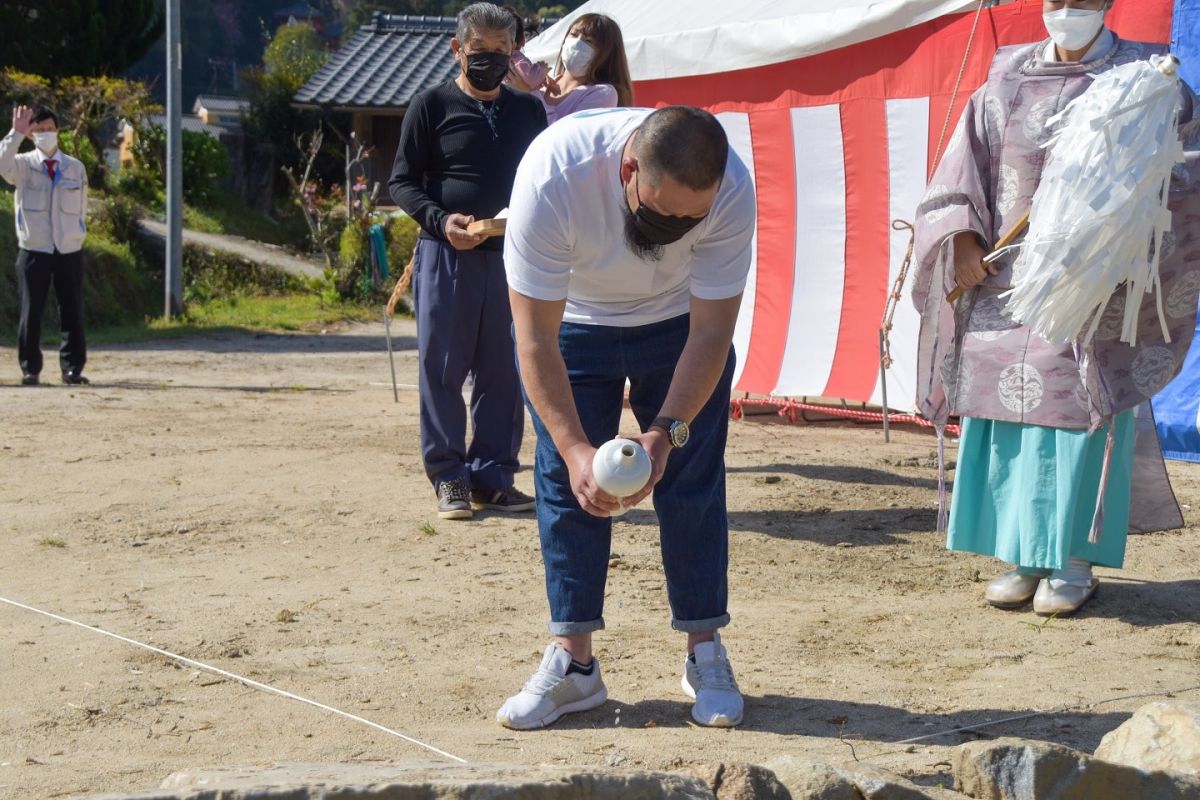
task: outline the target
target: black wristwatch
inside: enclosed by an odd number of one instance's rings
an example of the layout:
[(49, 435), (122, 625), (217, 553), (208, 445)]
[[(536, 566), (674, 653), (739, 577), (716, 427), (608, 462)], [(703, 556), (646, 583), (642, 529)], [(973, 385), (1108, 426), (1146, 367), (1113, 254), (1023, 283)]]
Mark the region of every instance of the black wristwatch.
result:
[(666, 432), (673, 448), (682, 448), (687, 442), (690, 436), (690, 428), (686, 422), (668, 417), (660, 416), (651, 421), (650, 428), (658, 428)]

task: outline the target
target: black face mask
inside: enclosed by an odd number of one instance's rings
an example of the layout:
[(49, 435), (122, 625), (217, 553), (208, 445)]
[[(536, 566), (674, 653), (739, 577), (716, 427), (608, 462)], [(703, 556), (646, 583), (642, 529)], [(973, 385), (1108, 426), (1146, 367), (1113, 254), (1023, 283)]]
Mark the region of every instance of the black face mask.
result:
[(676, 242), (703, 221), (704, 217), (683, 217), (666, 215), (656, 212), (645, 206), (640, 197), (637, 173), (635, 173), (635, 195), (638, 201), (638, 207), (635, 213), (635, 225), (639, 233), (649, 242), (660, 246)]
[(638, 223), (638, 219), (625, 202), (623, 206), (624, 216), (624, 235), (627, 245), (636, 256), (645, 261), (654, 262), (660, 260), (663, 254), (663, 246), (648, 239), (641, 230)]
[(476, 90), (488, 92), (494, 90), (501, 84), (508, 71), (510, 59), (509, 55), (498, 52), (479, 52), (467, 54), (467, 64), (465, 72), (468, 80)]

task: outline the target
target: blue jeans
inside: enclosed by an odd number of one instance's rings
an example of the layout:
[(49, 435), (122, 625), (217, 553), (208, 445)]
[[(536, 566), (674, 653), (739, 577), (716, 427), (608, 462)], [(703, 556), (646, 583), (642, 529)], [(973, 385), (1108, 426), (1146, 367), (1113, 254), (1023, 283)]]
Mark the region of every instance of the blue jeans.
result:
[[(728, 428), (728, 405), (735, 359), (730, 347), (722, 375), (711, 397), (691, 424), (692, 437), (685, 447), (672, 451), (663, 477), (653, 491), (653, 502), (659, 521), (661, 550), (674, 630), (703, 633), (729, 623), (727, 608), (728, 522), (726, 508), (724, 453)], [(661, 409), (689, 332), (688, 314), (663, 322), (630, 328), (563, 323), (558, 337), (579, 418), (589, 440), (595, 447), (618, 435), (626, 378), (630, 382), (629, 403), (643, 432)], [(553, 635), (585, 634), (605, 627), (602, 615), (613, 520), (595, 517), (582, 510), (572, 490), (568, 469), (535, 409), (529, 405), (536, 433), (535, 482), (538, 520), (551, 618), (549, 628)]]
[[(512, 321), (502, 253), (494, 250), (457, 251), (444, 242), (421, 237), (418, 243), (412, 284), (418, 336), (420, 407), (420, 438), (426, 473), (432, 484), (464, 477), (475, 490), (511, 489), (525, 423), (518, 378), (512, 357)], [(471, 400), (472, 440), (466, 441), (466, 414), (461, 393), (469, 372), (475, 374)]]

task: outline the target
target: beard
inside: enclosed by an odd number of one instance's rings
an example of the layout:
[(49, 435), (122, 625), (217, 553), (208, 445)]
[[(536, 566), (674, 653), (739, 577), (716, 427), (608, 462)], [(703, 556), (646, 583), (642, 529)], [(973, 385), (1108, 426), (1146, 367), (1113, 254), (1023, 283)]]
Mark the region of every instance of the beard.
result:
[(638, 228), (636, 224), (636, 217), (626, 204), (624, 208), (624, 234), (627, 245), (636, 256), (644, 261), (659, 261), (663, 254), (663, 246), (650, 241)]

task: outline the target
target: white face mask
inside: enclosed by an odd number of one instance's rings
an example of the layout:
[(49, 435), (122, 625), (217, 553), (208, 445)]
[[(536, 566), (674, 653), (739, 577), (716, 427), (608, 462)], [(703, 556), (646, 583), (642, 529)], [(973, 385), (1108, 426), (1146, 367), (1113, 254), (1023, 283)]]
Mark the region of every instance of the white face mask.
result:
[(54, 131), (38, 132), (32, 134), (31, 137), (36, 147), (44, 153), (50, 154), (56, 150), (58, 145), (58, 134)]
[(1088, 45), (1103, 27), (1105, 14), (1104, 10), (1093, 11), (1089, 10), (1064, 8), (1060, 10), (1043, 14), (1044, 23), (1049, 35), (1058, 46), (1067, 51), (1078, 51)]
[(565, 70), (576, 78), (582, 78), (586, 76), (590, 65), (594, 57), (595, 51), (591, 45), (577, 36), (568, 36), (563, 45), (561, 53), (562, 62)]

